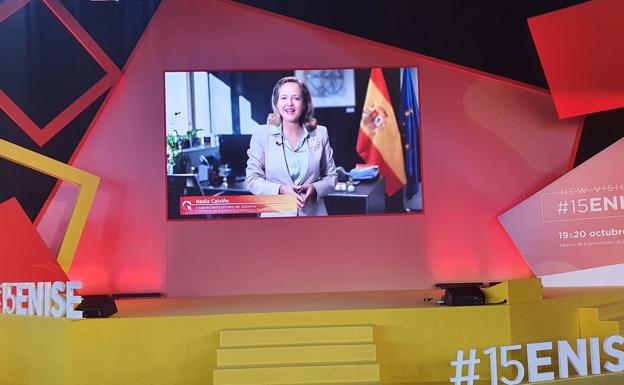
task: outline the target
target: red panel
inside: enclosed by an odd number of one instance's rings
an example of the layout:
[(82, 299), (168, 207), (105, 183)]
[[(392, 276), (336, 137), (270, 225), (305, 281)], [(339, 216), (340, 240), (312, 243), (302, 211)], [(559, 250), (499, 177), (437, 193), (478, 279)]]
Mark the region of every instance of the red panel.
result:
[(419, 75), (421, 86), (421, 112), (424, 164), (424, 183), (426, 216), (426, 252), (434, 281), (498, 280), (531, 276), (530, 270), (495, 217), (565, 172), (574, 147), (575, 133), (579, 126), (579, 119), (558, 120), (547, 95), (488, 78), (433, 65), (424, 65)]
[(7, 18), (31, 1), (29, 0), (7, 0), (0, 3), (0, 22), (4, 21)]
[[(160, 291), (176, 296), (408, 289), (425, 288), (435, 281), (490, 280), (525, 277), (532, 273), (498, 221), (497, 216), (567, 171), (579, 126), (579, 119), (558, 120), (549, 95), (516, 83), (501, 81), (452, 65), (232, 3), (200, 0), (172, 1), (164, 0), (129, 62), (123, 79), (114, 88), (105, 106), (72, 164), (100, 176), (102, 180), (70, 276), (84, 281), (87, 291)], [(363, 217), (165, 222), (164, 71), (201, 69), (238, 70), (393, 66), (419, 66), (422, 137), (424, 211), (423, 215), (387, 215)]]
[(529, 26), (560, 117), (568, 117), (617, 108), (624, 106), (624, 44), (624, 24), (621, 19), (624, 14), (624, 3), (620, 0), (595, 0), (529, 19)]
[(0, 282), (34, 282), (57, 281), (66, 281), (67, 277), (41, 238), (16, 199), (13, 198), (0, 204)]

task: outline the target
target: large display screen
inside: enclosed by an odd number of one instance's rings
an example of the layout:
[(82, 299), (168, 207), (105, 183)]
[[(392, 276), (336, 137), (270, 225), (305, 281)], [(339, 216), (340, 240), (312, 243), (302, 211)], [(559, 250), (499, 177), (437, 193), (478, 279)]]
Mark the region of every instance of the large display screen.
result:
[(418, 68), (368, 68), (364, 69), (338, 69), (222, 72), (216, 71), (164, 72), (167, 199), (168, 219), (206, 219), (244, 217), (275, 217), (421, 213), (423, 206), (423, 190), (421, 168)]

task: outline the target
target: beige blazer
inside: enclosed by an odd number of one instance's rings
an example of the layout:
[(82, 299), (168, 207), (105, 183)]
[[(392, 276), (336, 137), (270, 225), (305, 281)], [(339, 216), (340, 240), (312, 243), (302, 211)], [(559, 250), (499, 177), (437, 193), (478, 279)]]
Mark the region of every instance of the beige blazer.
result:
[[(246, 171), (246, 186), (255, 195), (278, 195), (280, 185), (294, 184), (290, 175), (289, 175), (284, 154), (283, 139), (280, 128), (272, 125), (262, 125), (257, 128), (251, 138)], [(337, 175), (326, 127), (318, 125), (306, 140), (308, 148), (308, 168), (304, 176), (302, 184), (313, 184), (317, 193), (317, 199), (309, 203), (302, 209), (298, 211), (297, 216), (315, 216), (328, 215), (323, 199), (328, 194), (334, 190)]]

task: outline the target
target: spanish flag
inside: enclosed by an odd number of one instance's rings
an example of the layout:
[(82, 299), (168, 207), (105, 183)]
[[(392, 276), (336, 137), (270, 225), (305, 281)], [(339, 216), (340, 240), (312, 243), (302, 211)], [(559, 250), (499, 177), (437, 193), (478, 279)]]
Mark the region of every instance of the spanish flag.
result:
[(368, 165), (378, 165), (386, 183), (385, 191), (389, 197), (402, 188), (406, 183), (402, 145), (397, 120), (392, 107), (383, 74), (381, 68), (373, 68), (369, 80), (356, 147), (357, 152)]

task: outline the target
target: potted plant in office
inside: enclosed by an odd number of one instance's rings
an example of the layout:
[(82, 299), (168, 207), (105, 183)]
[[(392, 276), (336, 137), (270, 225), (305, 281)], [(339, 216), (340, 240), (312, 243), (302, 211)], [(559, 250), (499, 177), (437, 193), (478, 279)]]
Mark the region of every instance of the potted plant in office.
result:
[(180, 139), (178, 133), (174, 130), (175, 134), (167, 134), (166, 138), (167, 150), (167, 171), (169, 174), (174, 173), (185, 173), (187, 165), (185, 163), (185, 156), (181, 152), (181, 146)]
[(191, 171), (190, 160), (189, 155), (180, 154), (179, 155), (175, 161), (175, 163), (173, 167), (173, 173), (178, 174), (186, 174), (190, 172)]
[(200, 146), (201, 144), (201, 138), (197, 135), (199, 131), (204, 131), (202, 130), (203, 129), (193, 128), (187, 131), (187, 138), (189, 145), (189, 147), (193, 147)]
[(185, 137), (180, 137), (180, 148), (183, 149), (188, 149), (191, 147), (190, 142), (190, 141), (187, 136), (183, 136)]

